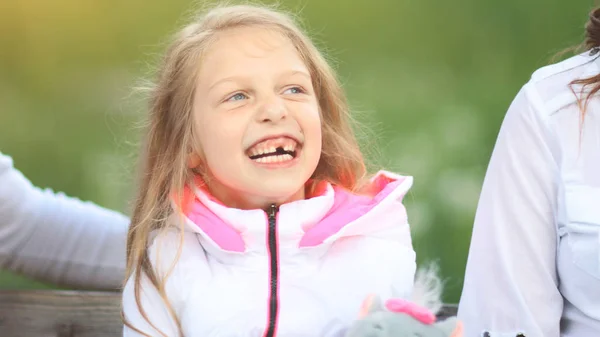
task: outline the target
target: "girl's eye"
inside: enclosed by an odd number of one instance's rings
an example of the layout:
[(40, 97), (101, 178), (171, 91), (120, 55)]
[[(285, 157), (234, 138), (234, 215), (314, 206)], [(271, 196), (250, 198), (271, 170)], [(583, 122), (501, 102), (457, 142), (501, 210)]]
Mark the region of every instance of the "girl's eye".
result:
[(247, 98), (247, 96), (245, 94), (241, 93), (237, 93), (231, 96), (231, 97), (226, 100), (229, 101), (237, 101), (242, 100)]
[(304, 93), (304, 90), (302, 88), (298, 87), (292, 87), (285, 90), (284, 93), (289, 94), (287, 93), (294, 94), (299, 94)]

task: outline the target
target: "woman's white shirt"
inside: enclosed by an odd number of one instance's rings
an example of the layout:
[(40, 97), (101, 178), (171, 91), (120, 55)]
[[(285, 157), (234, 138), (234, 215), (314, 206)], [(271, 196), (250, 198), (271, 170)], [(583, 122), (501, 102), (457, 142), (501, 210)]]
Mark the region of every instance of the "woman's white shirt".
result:
[[(568, 85), (571, 81), (600, 74), (600, 61), (586, 53), (537, 70), (519, 92), (509, 108), (502, 125), (485, 178), (476, 215), (458, 316), (465, 324), (465, 337), (485, 336), (494, 337), (514, 337), (521, 333), (528, 337), (573, 337), (600, 336), (600, 100), (594, 98), (590, 100), (583, 123), (576, 97)], [(575, 85), (572, 89), (579, 94), (583, 87)]]

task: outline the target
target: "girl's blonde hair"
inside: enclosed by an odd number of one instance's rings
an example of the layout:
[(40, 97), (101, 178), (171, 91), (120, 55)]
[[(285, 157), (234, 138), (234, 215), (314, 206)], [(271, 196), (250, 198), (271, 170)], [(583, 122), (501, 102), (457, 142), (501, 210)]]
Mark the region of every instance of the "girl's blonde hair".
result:
[[(234, 28), (258, 26), (281, 33), (291, 41), (309, 70), (319, 105), (322, 122), (322, 151), (320, 160), (312, 177), (315, 181), (324, 180), (354, 191), (366, 177), (365, 163), (353, 131), (346, 98), (333, 70), (311, 41), (296, 24), (291, 16), (267, 7), (248, 5), (227, 6), (221, 5), (206, 11), (178, 33), (166, 51), (155, 82), (150, 91), (148, 127), (141, 158), (142, 169), (127, 240), (127, 278), (134, 278), (134, 291), (137, 305), (143, 317), (152, 325), (140, 304), (140, 283), (142, 276), (147, 277), (163, 298), (181, 333), (181, 325), (165, 293), (165, 277), (159, 276), (152, 266), (148, 251), (151, 232), (167, 228), (166, 218), (173, 212), (171, 199), (174, 194), (182, 196), (185, 184), (191, 184), (195, 173), (187, 165), (187, 160), (196, 147), (193, 142), (194, 138), (192, 105), (201, 58), (219, 33)], [(134, 327), (123, 317), (126, 325), (142, 333)], [(181, 229), (181, 243), (183, 240), (183, 230)]]

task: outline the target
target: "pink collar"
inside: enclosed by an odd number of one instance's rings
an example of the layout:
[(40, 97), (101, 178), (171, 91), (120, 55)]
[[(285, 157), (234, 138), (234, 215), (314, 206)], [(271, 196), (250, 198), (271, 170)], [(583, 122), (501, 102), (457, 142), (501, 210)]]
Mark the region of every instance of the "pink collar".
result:
[[(339, 237), (353, 235), (365, 235), (382, 227), (406, 221), (406, 213), (401, 200), (412, 184), (412, 177), (399, 176), (385, 171), (380, 171), (367, 187), (368, 195), (358, 195), (326, 182), (319, 185), (316, 195), (309, 198), (281, 205), (277, 217), (277, 235), (280, 247), (297, 249), (316, 246), (333, 241)], [(184, 194), (183, 212), (186, 217), (187, 227), (210, 241), (221, 250), (240, 253), (264, 248), (267, 244), (265, 239), (268, 227), (268, 218), (264, 210), (243, 210), (226, 207), (200, 187), (187, 188)], [(391, 210), (393, 214), (401, 210), (402, 218), (391, 221), (385, 221), (385, 217)]]

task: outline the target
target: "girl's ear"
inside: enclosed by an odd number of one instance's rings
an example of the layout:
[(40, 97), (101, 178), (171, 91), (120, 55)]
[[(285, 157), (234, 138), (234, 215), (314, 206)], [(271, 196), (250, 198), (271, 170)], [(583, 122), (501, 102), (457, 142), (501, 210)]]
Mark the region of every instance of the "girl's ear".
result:
[(187, 164), (189, 169), (194, 169), (198, 168), (201, 164), (203, 160), (203, 152), (199, 142), (194, 132), (192, 131), (191, 138), (186, 146), (186, 150), (188, 153)]
[(199, 155), (195, 153), (191, 153), (188, 158), (188, 168), (195, 168), (199, 166), (201, 162), (201, 159)]

